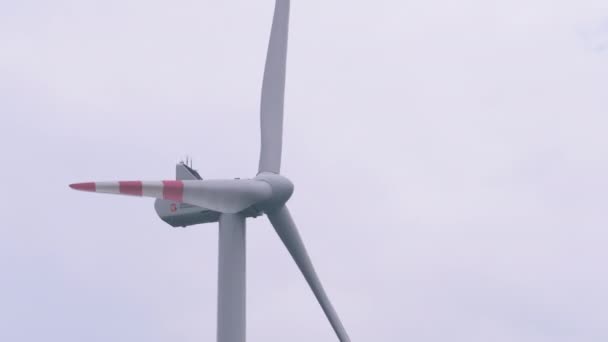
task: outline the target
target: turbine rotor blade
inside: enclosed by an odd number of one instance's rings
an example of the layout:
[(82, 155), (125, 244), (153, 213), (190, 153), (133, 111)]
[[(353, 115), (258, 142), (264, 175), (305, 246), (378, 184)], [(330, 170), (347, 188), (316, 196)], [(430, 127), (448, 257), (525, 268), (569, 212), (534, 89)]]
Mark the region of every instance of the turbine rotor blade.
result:
[(286, 206), (282, 206), (280, 209), (270, 212), (266, 212), (273, 226), (307, 281), (338, 337), (341, 342), (350, 342), (350, 339), (345, 330), (326, 293), (318, 277), (295, 224)]
[(287, 52), (289, 20), (290, 0), (276, 0), (264, 74), (262, 90), (260, 119), (261, 123), (261, 146), (259, 166), (259, 173), (264, 172), (280, 173), (282, 145), (283, 118)]
[(223, 213), (237, 213), (259, 202), (269, 199), (272, 194), (271, 186), (263, 181), (253, 180), (234, 180), (181, 180), (159, 181), (128, 181), (106, 182), (95, 182), (71, 184), (70, 187), (77, 190), (102, 193), (150, 197), (160, 199), (170, 200), (181, 203), (186, 203)]

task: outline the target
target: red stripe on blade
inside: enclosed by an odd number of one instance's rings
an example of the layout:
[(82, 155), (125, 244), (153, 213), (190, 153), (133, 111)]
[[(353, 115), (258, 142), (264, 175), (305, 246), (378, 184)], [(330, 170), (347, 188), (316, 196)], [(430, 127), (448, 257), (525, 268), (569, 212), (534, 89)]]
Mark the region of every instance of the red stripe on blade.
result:
[(120, 181), (119, 184), (119, 191), (121, 194), (137, 196), (142, 196), (143, 192), (143, 188), (142, 183), (141, 181)]
[(163, 198), (169, 200), (173, 200), (179, 202), (183, 201), (183, 181), (163, 181)]
[(69, 186), (73, 189), (82, 191), (86, 191), (95, 192), (96, 190), (96, 186), (94, 182), (87, 182), (85, 183), (80, 183), (70, 184)]

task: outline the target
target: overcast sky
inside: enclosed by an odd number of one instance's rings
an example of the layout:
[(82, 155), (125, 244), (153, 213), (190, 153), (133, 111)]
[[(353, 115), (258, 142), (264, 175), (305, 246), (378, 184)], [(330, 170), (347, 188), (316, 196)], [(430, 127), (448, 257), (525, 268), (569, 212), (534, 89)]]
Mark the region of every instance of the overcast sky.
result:
[[(283, 171), (297, 186), (290, 206), (321, 278), (353, 341), (488, 342), (603, 342), (608, 340), (608, 6), (607, 0), (322, 1), (293, 1), (288, 69)], [(273, 6), (273, 1), (133, 0), (0, 1), (0, 145), (2, 185), (0, 236), (0, 341), (122, 342), (215, 341), (218, 226), (212, 224), (174, 230), (155, 216), (153, 200), (79, 193), (68, 189), (68, 183), (93, 180), (173, 178), (175, 163), (188, 154), (204, 178), (255, 176), (259, 145), (259, 94)], [(248, 222), (248, 341), (337, 341), (307, 285), (264, 216)]]

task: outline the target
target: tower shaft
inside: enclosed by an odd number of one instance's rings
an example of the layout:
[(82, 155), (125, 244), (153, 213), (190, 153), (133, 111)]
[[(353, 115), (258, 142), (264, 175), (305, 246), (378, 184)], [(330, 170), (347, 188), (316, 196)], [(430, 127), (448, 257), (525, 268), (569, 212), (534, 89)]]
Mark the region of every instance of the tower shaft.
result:
[(217, 327), (217, 342), (245, 342), (246, 338), (246, 229), (245, 216), (241, 214), (222, 214), (219, 221), (219, 253), (218, 276), (218, 304)]

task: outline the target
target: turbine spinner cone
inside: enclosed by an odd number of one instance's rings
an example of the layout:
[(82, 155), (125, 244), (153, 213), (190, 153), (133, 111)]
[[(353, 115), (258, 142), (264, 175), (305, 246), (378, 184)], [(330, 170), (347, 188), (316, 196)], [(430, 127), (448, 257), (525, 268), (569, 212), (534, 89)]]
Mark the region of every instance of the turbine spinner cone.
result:
[(294, 190), (294, 184), (287, 178), (277, 174), (264, 172), (255, 177), (256, 180), (262, 181), (270, 185), (272, 192), (272, 196), (267, 200), (255, 205), (263, 211), (268, 212), (281, 207), (287, 202), (292, 195)]

